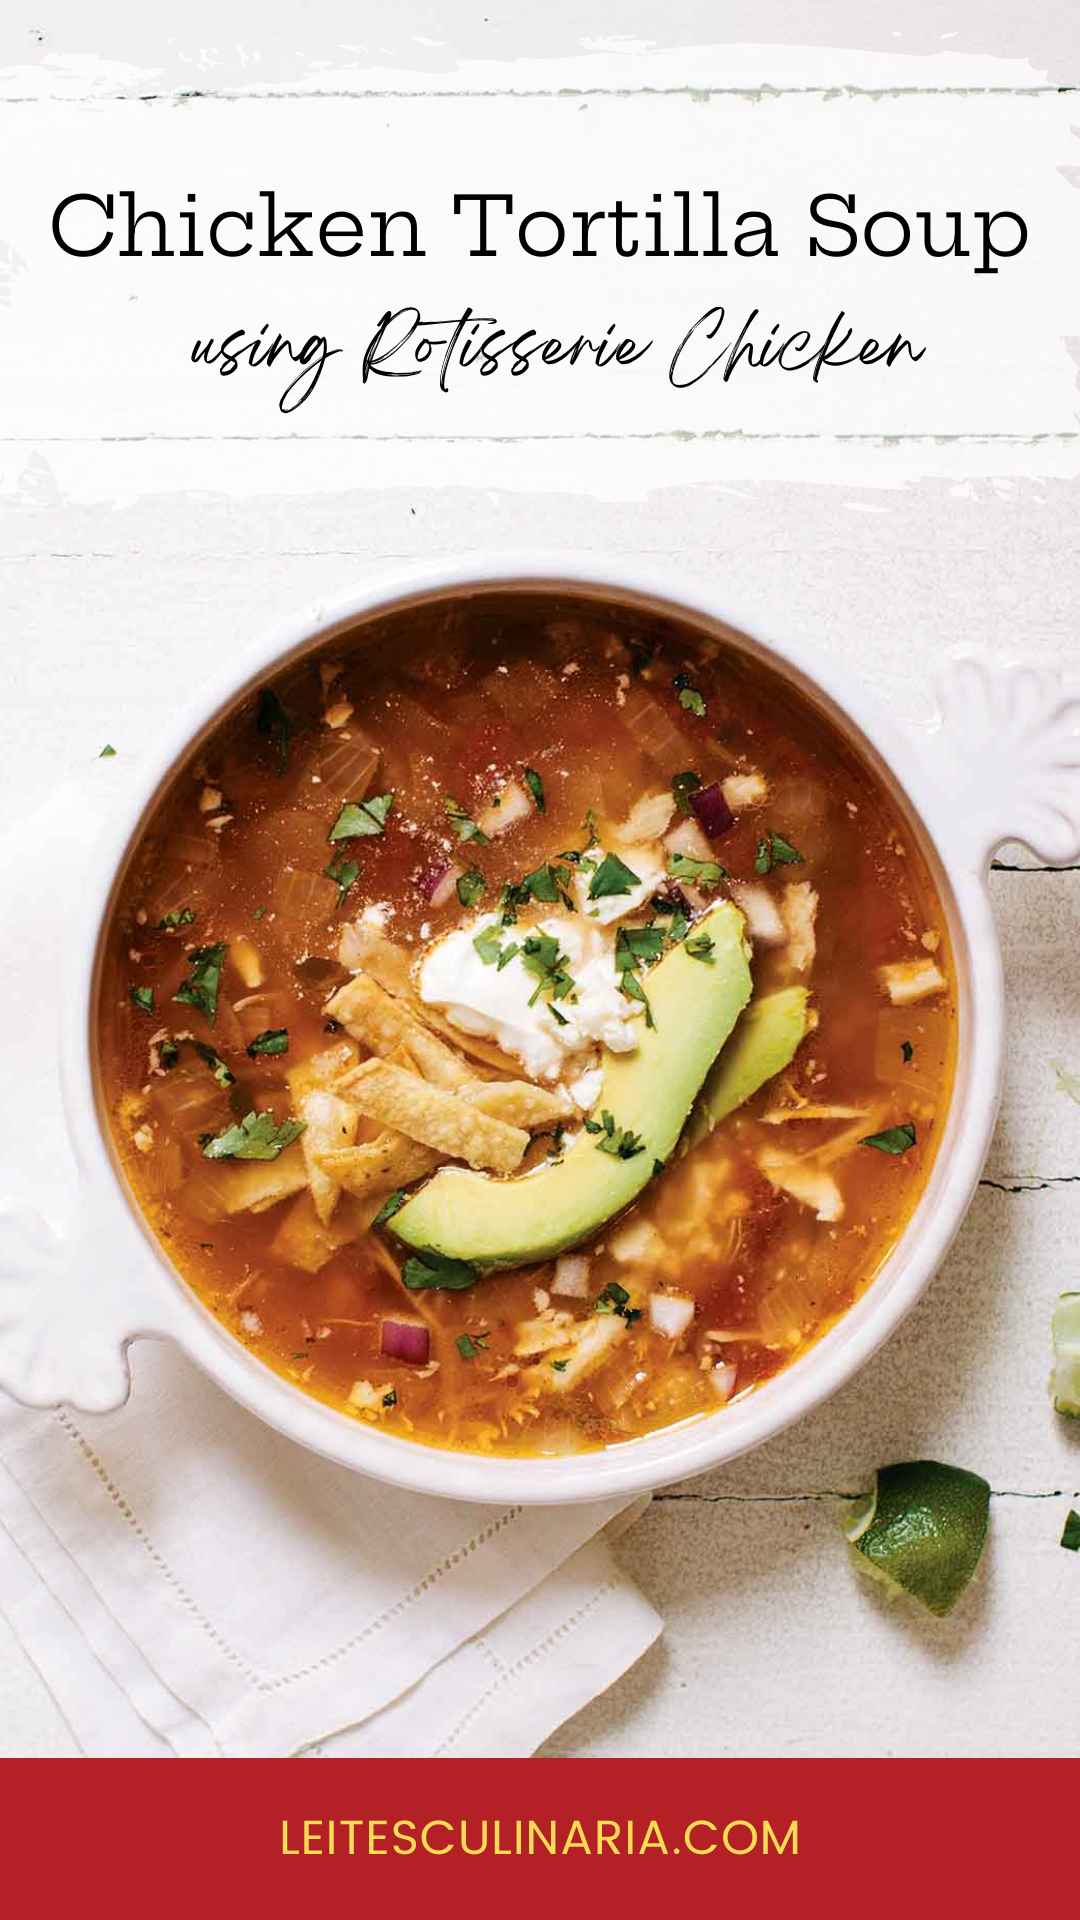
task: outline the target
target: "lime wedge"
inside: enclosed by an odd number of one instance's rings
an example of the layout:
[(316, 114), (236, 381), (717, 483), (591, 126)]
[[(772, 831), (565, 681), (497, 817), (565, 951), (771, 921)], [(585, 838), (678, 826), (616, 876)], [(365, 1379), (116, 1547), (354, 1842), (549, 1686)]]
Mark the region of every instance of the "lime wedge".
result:
[(1054, 1367), (1050, 1384), (1055, 1409), (1058, 1413), (1072, 1417), (1080, 1417), (1080, 1292), (1067, 1292), (1060, 1295), (1052, 1320), (1052, 1334)]
[(984, 1547), (988, 1523), (990, 1489), (985, 1479), (968, 1471), (928, 1460), (894, 1464), (878, 1470), (873, 1490), (854, 1503), (845, 1530), (861, 1570), (883, 1585), (893, 1599), (907, 1593), (937, 1615), (949, 1613), (973, 1577)]

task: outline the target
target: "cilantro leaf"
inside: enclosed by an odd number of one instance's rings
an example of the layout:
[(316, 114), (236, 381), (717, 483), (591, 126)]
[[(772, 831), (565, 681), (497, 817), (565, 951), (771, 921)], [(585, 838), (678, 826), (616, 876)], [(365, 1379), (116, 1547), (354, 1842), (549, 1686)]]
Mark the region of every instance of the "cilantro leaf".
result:
[(328, 837), (331, 843), (358, 837), (377, 837), (382, 835), (395, 797), (392, 791), (357, 802), (348, 802), (343, 805)]
[(455, 1344), (459, 1353), (464, 1360), (471, 1361), (483, 1352), (490, 1337), (490, 1332), (483, 1332), (472, 1335), (466, 1332), (456, 1337)]
[(635, 886), (640, 885), (640, 877), (615, 854), (607, 852), (591, 876), (588, 891), (588, 899), (593, 900), (606, 897), (629, 894)]
[(860, 1139), (859, 1144), (875, 1148), (890, 1155), (899, 1156), (911, 1148), (916, 1142), (916, 1129), (914, 1123), (908, 1122)]
[(256, 716), (256, 725), (259, 732), (267, 737), (275, 755), (278, 775), (284, 774), (288, 765), (289, 745), (293, 730), (290, 718), (278, 695), (271, 688), (262, 688), (259, 693)]
[(132, 986), (129, 990), (129, 994), (132, 1004), (140, 1011), (152, 1016), (155, 1011), (154, 992), (152, 988), (143, 986)]
[(803, 864), (803, 856), (782, 836), (771, 830), (758, 839), (755, 855), (755, 870), (760, 874), (768, 873), (774, 866), (784, 864)]
[(641, 1310), (629, 1307), (630, 1293), (616, 1281), (609, 1281), (593, 1304), (593, 1312), (599, 1314), (613, 1314), (626, 1320), (628, 1325), (641, 1317)]
[(542, 813), (546, 810), (546, 803), (543, 784), (540, 774), (530, 767), (525, 767), (523, 771), (525, 783), (528, 787), (538, 811)]
[(685, 940), (685, 951), (693, 958), (706, 962), (711, 963), (715, 947), (715, 943), (711, 936), (701, 933), (691, 936)]
[(192, 924), (195, 918), (194, 910), (186, 905), (178, 909), (170, 910), (156, 923), (156, 930), (163, 931), (174, 931), (186, 925)]
[(909, 1040), (904, 1040), (901, 1044), (901, 1050), (902, 1058), (905, 1063), (910, 1063), (914, 1054), (914, 1048), (912, 1044)]
[(216, 1016), (222, 971), (227, 947), (224, 941), (211, 945), (190, 950), (188, 956), (193, 964), (189, 979), (181, 984), (173, 998), (177, 1002), (194, 1006), (213, 1022)]
[(473, 938), (473, 945), (483, 964), (492, 965), (498, 962), (502, 965), (502, 951), (499, 932), (495, 926), (489, 926), (480, 930)]
[(397, 1213), (405, 1203), (406, 1197), (404, 1190), (399, 1189), (388, 1194), (378, 1212), (374, 1217), (371, 1223), (372, 1227), (383, 1225)]
[(486, 881), (482, 872), (477, 867), (471, 867), (457, 878), (456, 887), (457, 898), (463, 907), (470, 908), (476, 905), (482, 897), (486, 889)]
[(1071, 1551), (1080, 1551), (1080, 1514), (1070, 1507), (1060, 1540), (1061, 1547)]
[(101, 758), (115, 757), (117, 750), (110, 744), (106, 744), (101, 750), (98, 757)]
[(447, 797), (444, 801), (445, 811), (459, 841), (484, 845), (489, 844), (489, 838), (469, 815), (465, 809), (454, 799)]
[[(549, 996), (549, 1003), (574, 995), (574, 981), (566, 969), (568, 956), (560, 952), (557, 940), (548, 934), (534, 933), (526, 938), (520, 948), (520, 957), (525, 968), (536, 977), (538, 984), (529, 1001), (531, 1007), (545, 991)], [(568, 1024), (552, 1004), (551, 1009), (559, 1024)]]
[(421, 1255), (412, 1255), (406, 1260), (402, 1273), (404, 1284), (411, 1290), (435, 1290), (460, 1291), (472, 1286), (479, 1277), (477, 1269), (469, 1263), (441, 1255), (433, 1251), (426, 1251)]
[(251, 1057), (280, 1055), (287, 1052), (289, 1047), (288, 1029), (269, 1029), (261, 1032), (247, 1045), (246, 1052)]
[(342, 907), (349, 891), (360, 875), (360, 868), (357, 862), (339, 857), (330, 862), (322, 874), (334, 882), (338, 890), (337, 908)]
[(397, 1405), (397, 1395), (396, 1390), (392, 1389), (383, 1395), (382, 1406), (387, 1409), (392, 1408)]
[(599, 1127), (595, 1122), (586, 1122), (586, 1130), (600, 1134), (596, 1142), (597, 1150), (621, 1159), (631, 1159), (644, 1150), (645, 1143), (643, 1137), (619, 1126), (610, 1112), (606, 1109), (601, 1112)]
[(683, 854), (675, 854), (670, 859), (667, 870), (670, 877), (699, 885), (707, 889), (717, 887), (722, 880), (728, 877), (727, 871), (722, 864), (714, 860), (696, 858)]
[(699, 690), (688, 686), (680, 689), (678, 696), (680, 706), (698, 717), (705, 717), (706, 711), (705, 701)]
[(226, 1089), (235, 1083), (235, 1075), (213, 1047), (194, 1039), (192, 1043), (197, 1054), (211, 1070), (218, 1085)]
[(697, 773), (691, 770), (686, 770), (675, 775), (671, 783), (671, 788), (678, 810), (687, 815), (690, 811), (690, 794), (701, 787), (702, 783)]
[(278, 1125), (270, 1111), (257, 1113), (253, 1111), (247, 1114), (239, 1124), (234, 1124), (204, 1142), (202, 1152), (210, 1160), (229, 1158), (263, 1161), (273, 1160), (304, 1131), (304, 1123), (290, 1119)]
[(650, 965), (660, 958), (665, 944), (665, 930), (652, 924), (640, 928), (620, 927), (617, 932), (614, 961), (617, 971), (631, 970), (642, 961)]

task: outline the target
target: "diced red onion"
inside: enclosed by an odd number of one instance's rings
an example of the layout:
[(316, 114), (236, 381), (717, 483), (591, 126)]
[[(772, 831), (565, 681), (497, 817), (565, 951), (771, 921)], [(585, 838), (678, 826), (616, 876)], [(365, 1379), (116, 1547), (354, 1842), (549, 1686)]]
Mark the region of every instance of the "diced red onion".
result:
[(426, 1324), (411, 1321), (384, 1319), (381, 1324), (380, 1339), (380, 1350), (383, 1356), (423, 1366), (428, 1362), (430, 1355), (430, 1331)]
[(429, 897), (431, 906), (437, 910), (456, 898), (456, 885), (464, 870), (458, 863), (451, 863), (435, 885)]
[(700, 826), (710, 839), (715, 840), (726, 834), (734, 826), (734, 816), (719, 784), (715, 782), (692, 791), (689, 795), (689, 805)]
[[(417, 881), (418, 890), (424, 899), (430, 903), (435, 904), (435, 895), (449, 882), (452, 887), (460, 870), (454, 862), (442, 859), (433, 862), (421, 872)], [(442, 900), (447, 897), (444, 892)]]

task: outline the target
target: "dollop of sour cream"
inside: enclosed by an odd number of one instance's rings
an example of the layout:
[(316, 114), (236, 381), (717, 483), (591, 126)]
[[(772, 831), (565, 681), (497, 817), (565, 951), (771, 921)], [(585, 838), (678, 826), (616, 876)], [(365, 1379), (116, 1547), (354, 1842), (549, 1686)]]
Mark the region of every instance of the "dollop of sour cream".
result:
[[(497, 915), (482, 915), (442, 937), (425, 954), (417, 976), (420, 1001), (441, 1008), (449, 1022), (464, 1032), (494, 1041), (503, 1051), (520, 1061), (532, 1079), (555, 1080), (566, 1065), (581, 1065), (576, 1057), (599, 1043), (616, 1052), (631, 1051), (637, 1043), (635, 1024), (644, 1010), (621, 994), (614, 962), (613, 939), (598, 925), (586, 925), (568, 916), (554, 915), (533, 927), (500, 929)], [(483, 960), (475, 944), (477, 936), (490, 931), (506, 946), (536, 930), (555, 938), (574, 982), (574, 994), (555, 1003), (565, 1025), (552, 1014), (549, 996), (543, 992), (529, 1005), (539, 983), (517, 954), (503, 968)]]

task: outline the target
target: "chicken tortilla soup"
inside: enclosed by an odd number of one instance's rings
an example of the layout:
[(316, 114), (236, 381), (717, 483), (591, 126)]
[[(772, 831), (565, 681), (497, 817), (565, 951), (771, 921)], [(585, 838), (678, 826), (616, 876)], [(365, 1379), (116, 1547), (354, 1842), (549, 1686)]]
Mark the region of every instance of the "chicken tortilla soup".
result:
[(553, 591), (503, 589), (385, 614), (264, 684), (220, 725), (173, 778), (132, 852), (107, 931), (99, 997), (101, 1078), (115, 1148), (139, 1209), (180, 1274), (235, 1337), (300, 1388), (384, 1432), (447, 1448), (544, 1456), (602, 1447), (722, 1409), (760, 1386), (826, 1331), (872, 1280), (906, 1224), (927, 1178), (949, 1097), (956, 1020), (952, 968), (942, 909), (914, 836), (880, 781), (825, 715), (742, 648), (676, 620)]

